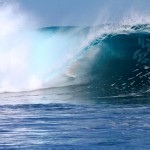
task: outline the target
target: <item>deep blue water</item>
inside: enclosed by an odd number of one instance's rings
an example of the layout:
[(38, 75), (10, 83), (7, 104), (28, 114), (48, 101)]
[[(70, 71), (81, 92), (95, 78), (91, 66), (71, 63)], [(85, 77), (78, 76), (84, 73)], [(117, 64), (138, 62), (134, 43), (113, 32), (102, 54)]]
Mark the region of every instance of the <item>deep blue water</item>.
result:
[(76, 92), (71, 93), (67, 93), (67, 89), (59, 88), (49, 89), (40, 91), (19, 93), (5, 93), (0, 95), (1, 104), (0, 105), (0, 149), (21, 149), (34, 150), (41, 149), (39, 150), (54, 149), (54, 150), (61, 149), (89, 149), (98, 150), (100, 149), (113, 150), (136, 149), (134, 150), (150, 149), (150, 99), (147, 97), (111, 97), (107, 98), (93, 97), (86, 98), (84, 94), (85, 99), (80, 95), (76, 95)]

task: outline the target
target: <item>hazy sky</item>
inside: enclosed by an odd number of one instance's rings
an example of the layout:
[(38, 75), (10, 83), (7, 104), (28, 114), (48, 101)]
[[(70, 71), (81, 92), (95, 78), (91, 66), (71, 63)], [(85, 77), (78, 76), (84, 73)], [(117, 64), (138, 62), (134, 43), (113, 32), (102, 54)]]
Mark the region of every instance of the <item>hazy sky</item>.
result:
[(22, 10), (31, 14), (37, 18), (41, 25), (41, 26), (60, 25), (91, 25), (97, 23), (115, 22), (121, 18), (126, 14), (131, 11), (132, 11), (136, 12), (140, 14), (144, 12), (145, 13), (150, 14), (150, 0), (14, 0), (18, 2)]

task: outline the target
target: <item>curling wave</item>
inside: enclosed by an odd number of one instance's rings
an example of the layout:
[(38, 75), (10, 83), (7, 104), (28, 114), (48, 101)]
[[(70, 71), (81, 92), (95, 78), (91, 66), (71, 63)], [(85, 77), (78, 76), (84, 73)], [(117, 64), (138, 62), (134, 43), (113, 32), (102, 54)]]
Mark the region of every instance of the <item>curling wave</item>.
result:
[[(149, 91), (150, 77), (150, 24), (126, 25), (119, 25), (115, 24), (101, 25), (94, 27), (50, 27), (34, 30), (30, 28), (26, 28), (26, 24), (21, 24), (17, 21), (13, 21), (13, 26), (1, 26), (0, 29), (0, 40), (0, 92), (12, 92), (27, 91), (52, 87), (72, 86), (83, 87), (83, 91), (92, 91), (101, 96), (108, 96), (132, 93), (144, 93)], [(5, 18), (2, 24), (9, 24), (11, 11), (3, 14), (2, 18)]]
[(126, 95), (129, 94), (147, 93), (149, 91), (150, 83), (150, 38), (149, 27), (148, 23), (143, 25), (129, 26), (121, 26), (119, 31), (115, 32), (103, 33), (98, 36), (94, 37), (82, 50), (82, 51), (76, 60), (72, 64), (68, 70), (68, 76), (72, 81), (68, 81), (71, 82), (81, 84), (81, 83), (85, 84), (85, 91), (95, 91), (95, 94), (102, 96)]

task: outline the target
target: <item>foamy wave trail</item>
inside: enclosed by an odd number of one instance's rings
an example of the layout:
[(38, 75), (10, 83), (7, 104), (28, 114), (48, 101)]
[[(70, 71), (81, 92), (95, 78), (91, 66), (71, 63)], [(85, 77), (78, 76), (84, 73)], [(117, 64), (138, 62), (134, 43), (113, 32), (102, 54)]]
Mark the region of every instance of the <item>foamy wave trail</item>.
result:
[[(5, 91), (9, 92), (9, 91), (13, 92), (33, 90), (47, 87), (56, 85), (56, 83), (58, 87), (58, 83), (52, 82), (55, 78), (55, 81), (62, 80), (61, 75), (65, 68), (78, 52), (77, 47), (77, 43), (79, 43), (80, 37), (72, 37), (73, 32), (66, 32), (60, 31), (56, 33), (52, 32), (55, 30), (52, 30), (48, 33), (38, 30), (22, 30), (21, 33), (15, 32), (15, 35), (7, 37), (6, 39), (2, 38), (3, 44), (0, 45), (0, 54), (1, 52), (0, 59), (1, 57), (0, 70), (1, 74), (0, 75), (1, 80), (0, 89), (1, 92)], [(56, 78), (57, 74), (57, 80)]]

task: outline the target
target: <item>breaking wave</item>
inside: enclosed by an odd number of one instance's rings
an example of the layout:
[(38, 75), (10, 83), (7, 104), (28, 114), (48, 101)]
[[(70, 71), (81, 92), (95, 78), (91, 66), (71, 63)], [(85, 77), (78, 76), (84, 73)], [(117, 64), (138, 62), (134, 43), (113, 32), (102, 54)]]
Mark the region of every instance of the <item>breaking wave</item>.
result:
[(15, 21), (14, 18), (14, 11), (12, 7), (7, 6), (0, 10), (1, 21), (0, 26), (0, 92), (11, 92), (26, 91), (47, 88), (51, 87), (72, 86), (80, 85), (86, 87), (86, 91), (95, 91), (98, 95), (103, 96), (126, 94), (131, 93), (145, 93), (149, 91), (150, 81), (150, 24), (138, 22), (139, 23), (113, 24), (101, 25), (94, 27), (49, 27), (37, 29), (29, 28), (27, 25), (26, 19), (23, 15), (19, 15)]

